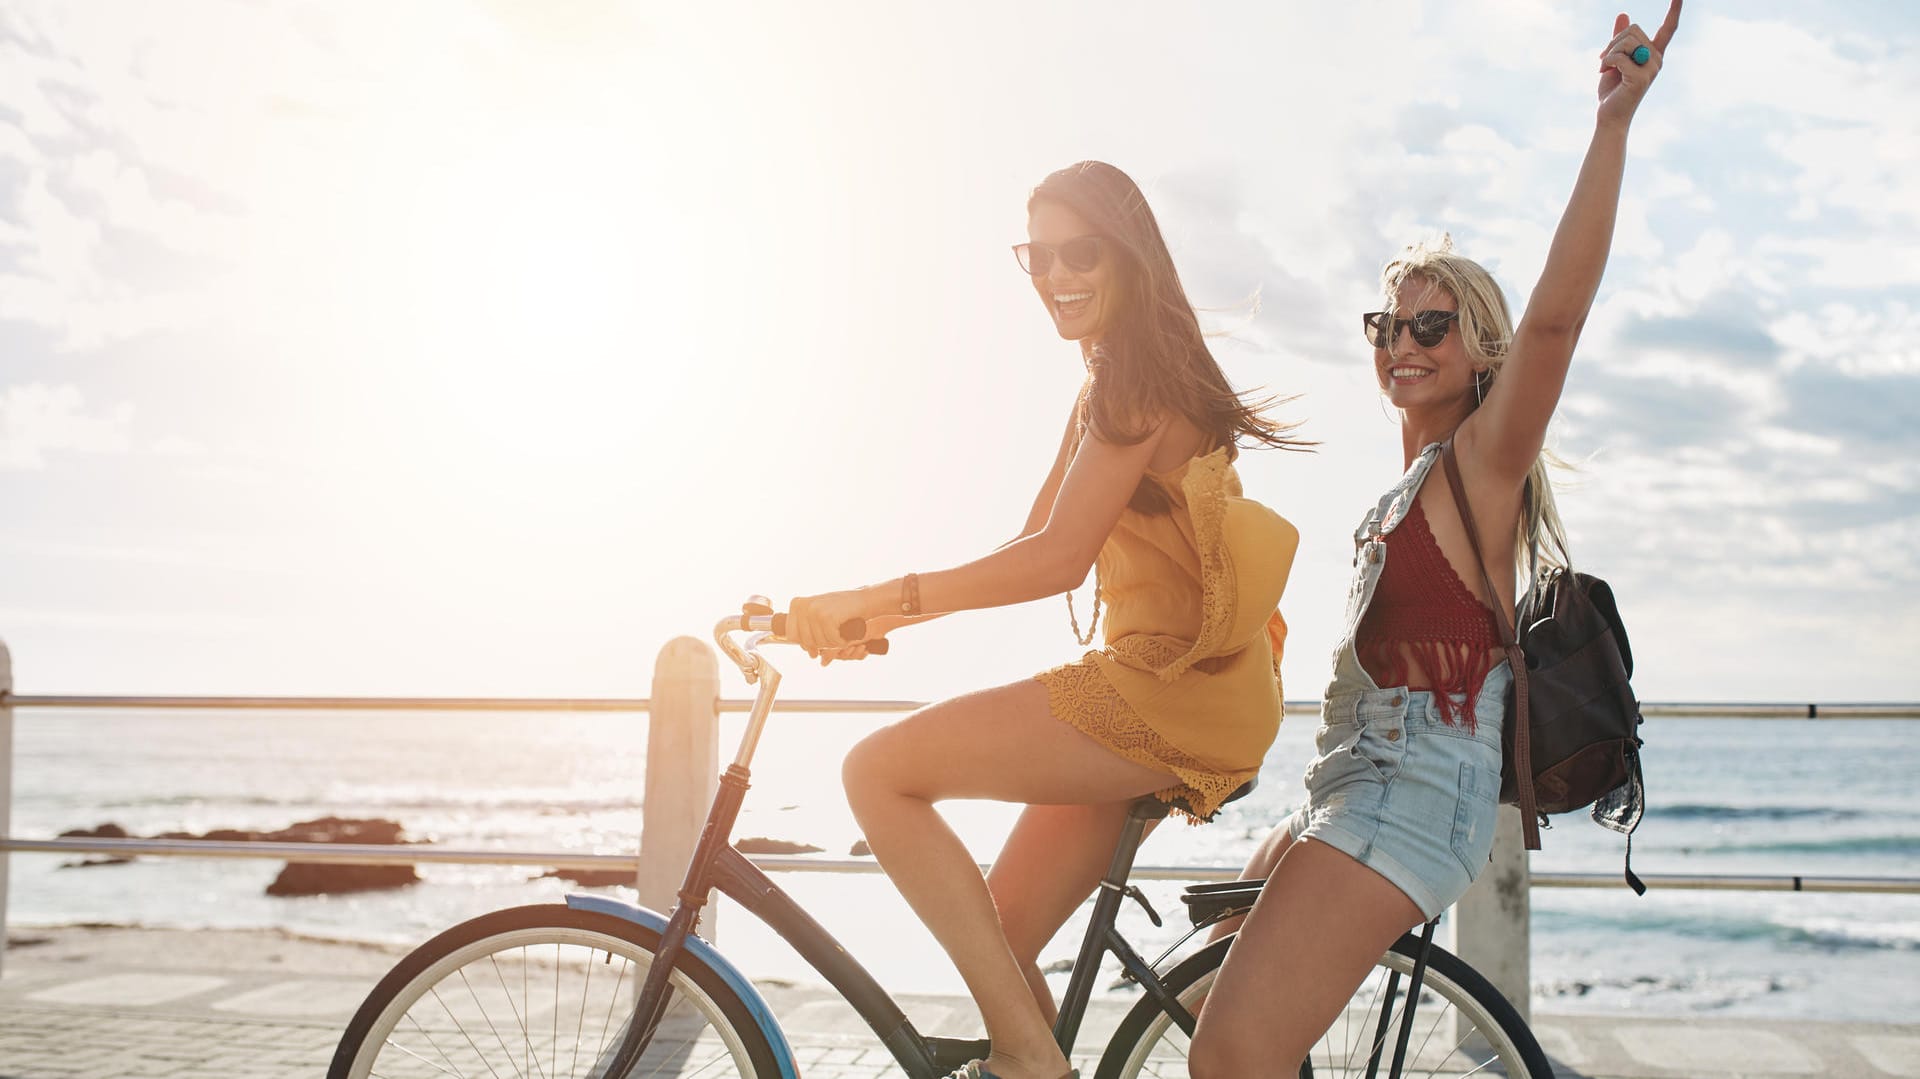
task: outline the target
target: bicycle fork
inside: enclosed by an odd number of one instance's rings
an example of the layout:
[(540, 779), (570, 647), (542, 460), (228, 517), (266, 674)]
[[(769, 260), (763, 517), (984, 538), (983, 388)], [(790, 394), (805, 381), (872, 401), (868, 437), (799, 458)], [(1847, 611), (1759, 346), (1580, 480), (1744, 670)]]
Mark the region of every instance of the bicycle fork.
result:
[(671, 992), (669, 980), (685, 949), (686, 936), (694, 932), (710, 886), (709, 871), (721, 847), (728, 843), (734, 823), (749, 786), (747, 769), (732, 763), (719, 779), (719, 790), (677, 898), (661, 935), (646, 977), (639, 990), (624, 1039), (604, 1074), (609, 1079), (624, 1079), (652, 1039), (665, 1012)]
[(716, 629), (716, 640), (724, 652), (739, 665), (748, 682), (758, 687), (742, 739), (734, 759), (719, 778), (719, 788), (658, 945), (653, 963), (640, 989), (626, 1035), (605, 1073), (607, 1079), (625, 1079), (658, 1028), (669, 1000), (671, 974), (685, 950), (685, 938), (694, 931), (711, 885), (711, 869), (722, 850), (730, 845), (732, 831), (750, 784), (749, 766), (781, 681), (780, 671), (757, 654), (741, 650), (727, 634), (735, 629), (748, 629), (749, 616), (770, 614), (772, 608), (749, 601), (743, 619), (724, 619)]

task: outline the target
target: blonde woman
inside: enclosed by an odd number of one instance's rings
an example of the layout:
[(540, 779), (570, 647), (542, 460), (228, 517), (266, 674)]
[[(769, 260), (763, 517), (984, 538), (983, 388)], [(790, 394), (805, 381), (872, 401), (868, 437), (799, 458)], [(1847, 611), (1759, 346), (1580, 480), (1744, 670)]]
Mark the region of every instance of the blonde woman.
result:
[[(1515, 570), (1533, 554), (1565, 560), (1565, 545), (1541, 459), (1545, 433), (1604, 269), (1619, 200), (1629, 125), (1676, 30), (1681, 4), (1674, 0), (1662, 27), (1651, 37), (1621, 14), (1603, 51), (1596, 129), (1542, 274), (1517, 329), (1497, 284), (1483, 268), (1445, 246), (1413, 248), (1385, 267), (1385, 309), (1363, 316), (1379, 386), (1400, 413), (1406, 473), (1366, 515), (1356, 535), (1355, 577), (1313, 761), (1304, 776), (1309, 802), (1275, 830), (1247, 873), (1270, 878), (1235, 940), (1202, 1013), (1192, 1046), (1191, 1075), (1199, 1079), (1292, 1075), (1382, 953), (1405, 931), (1435, 917), (1460, 897), (1488, 862), (1495, 828), (1505, 699), (1512, 687), (1492, 604), (1513, 618)], [(1488, 594), (1447, 479), (1429, 483), (1447, 441), (1452, 441), (1497, 596)]]

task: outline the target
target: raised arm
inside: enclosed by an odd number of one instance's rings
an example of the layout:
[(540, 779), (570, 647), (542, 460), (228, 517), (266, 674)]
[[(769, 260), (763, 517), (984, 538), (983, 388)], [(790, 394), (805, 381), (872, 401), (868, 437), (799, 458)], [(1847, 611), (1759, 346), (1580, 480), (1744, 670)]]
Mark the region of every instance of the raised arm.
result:
[[(1606, 263), (1616, 219), (1631, 119), (1662, 66), (1664, 53), (1677, 28), (1682, 0), (1673, 0), (1662, 26), (1651, 38), (1623, 13), (1616, 17), (1613, 37), (1602, 52), (1598, 107), (1593, 137), (1548, 253), (1544, 268), (1514, 335), (1508, 357), (1481, 407), (1461, 426), (1457, 441), (1460, 452), (1486, 473), (1510, 481), (1517, 488), (1541, 450), (1548, 424), (1561, 394), (1571, 357), (1596, 295)], [(1644, 63), (1635, 62), (1635, 49), (1645, 45)]]
[[(1051, 475), (1028, 522), (1041, 521), (1038, 528), (978, 559), (953, 568), (918, 574), (918, 591), (922, 615), (1010, 605), (1066, 591), (1082, 582), (1146, 471), (1168, 425), (1162, 421), (1138, 444), (1118, 445), (1088, 434), (1067, 459), (1063, 442), (1064, 470), (1056, 482)], [(851, 617), (870, 619), (900, 614), (903, 580), (898, 577), (869, 587), (795, 600), (791, 634), (811, 652), (840, 644), (837, 627)]]

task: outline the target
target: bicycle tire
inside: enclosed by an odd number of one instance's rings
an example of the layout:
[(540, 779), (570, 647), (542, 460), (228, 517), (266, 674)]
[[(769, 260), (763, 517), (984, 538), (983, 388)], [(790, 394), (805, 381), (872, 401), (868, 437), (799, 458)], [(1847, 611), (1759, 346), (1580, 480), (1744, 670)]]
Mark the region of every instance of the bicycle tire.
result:
[[(1438, 1079), (1451, 1076), (1504, 1076), (1514, 1079), (1553, 1079), (1552, 1065), (1512, 1005), (1463, 961), (1436, 945), (1430, 948), (1403, 1073)], [(1356, 1079), (1367, 1074), (1369, 1051), (1377, 1039), (1377, 1023), (1388, 971), (1401, 974), (1395, 993), (1396, 1011), (1381, 1050), (1377, 1075), (1388, 1078), (1400, 1025), (1399, 1004), (1404, 1003), (1406, 981), (1421, 947), (1420, 938), (1406, 934), (1384, 955), (1327, 1033), (1320, 1038), (1299, 1071), (1302, 1079)], [(1116, 1028), (1096, 1070), (1096, 1079), (1185, 1079), (1187, 1075), (1187, 1037), (1151, 997), (1139, 1000)], [(1223, 961), (1232, 937), (1214, 942), (1175, 966), (1161, 978), (1162, 984), (1191, 1012), (1202, 1003)], [(1443, 1023), (1467, 1028), (1463, 1035), (1454, 1030), (1434, 1045)]]
[[(399, 1079), (410, 1076), (520, 1076), (544, 1079), (601, 1075), (607, 1055), (618, 1045), (638, 987), (651, 963), (659, 935), (653, 929), (610, 915), (553, 904), (516, 907), (486, 914), (446, 930), (409, 954), (376, 985), (346, 1028), (328, 1071), (329, 1079)], [(675, 992), (655, 1039), (630, 1077), (687, 1073), (769, 1079), (780, 1074), (777, 1056), (745, 1003), (710, 966), (685, 963), (669, 982)]]

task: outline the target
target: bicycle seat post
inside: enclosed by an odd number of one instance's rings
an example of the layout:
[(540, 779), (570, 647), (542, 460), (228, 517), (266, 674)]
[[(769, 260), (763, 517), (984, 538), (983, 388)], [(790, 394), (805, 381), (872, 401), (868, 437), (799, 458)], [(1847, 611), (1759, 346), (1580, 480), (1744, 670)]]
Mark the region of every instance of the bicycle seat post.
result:
[(1108, 866), (1098, 886), (1091, 915), (1055, 1025), (1055, 1039), (1069, 1056), (1087, 1007), (1103, 955), (1111, 949), (1126, 963), (1131, 956), (1137, 963), (1138, 957), (1113, 928), (1122, 900), (1126, 897), (1131, 870), (1148, 824), (1166, 817), (1168, 806), (1152, 795), (1134, 800)]

